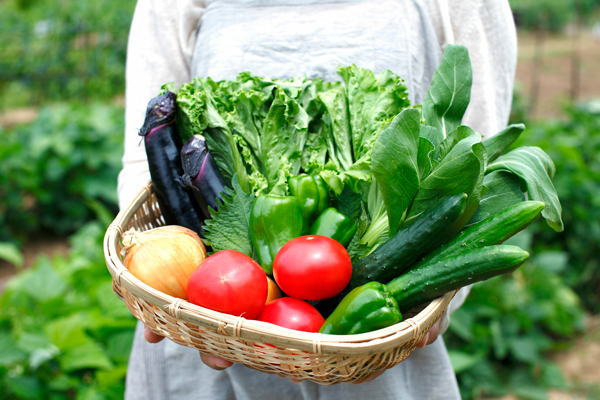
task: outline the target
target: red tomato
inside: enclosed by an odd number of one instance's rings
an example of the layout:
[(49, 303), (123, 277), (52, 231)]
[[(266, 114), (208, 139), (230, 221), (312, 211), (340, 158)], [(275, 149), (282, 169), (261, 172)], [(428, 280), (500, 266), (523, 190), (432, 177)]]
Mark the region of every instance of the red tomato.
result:
[(319, 300), (332, 297), (340, 293), (349, 283), (352, 273), (352, 265), (350, 257), (344, 247), (338, 242), (328, 237), (317, 235), (308, 235), (293, 239), (286, 243), (277, 254), (274, 260), (273, 268), (275, 281), (283, 292), (292, 297), (305, 300)]
[(216, 311), (237, 316), (242, 316), (248, 319), (256, 319), (264, 307), (267, 298), (268, 286), (266, 275), (258, 263), (244, 254), (234, 250), (224, 250), (215, 253), (202, 262), (193, 272), (188, 282), (187, 290), (188, 300), (192, 303)]
[(286, 328), (308, 332), (318, 332), (325, 320), (315, 307), (304, 301), (289, 297), (285, 297), (274, 300), (266, 305), (257, 320), (275, 324)]

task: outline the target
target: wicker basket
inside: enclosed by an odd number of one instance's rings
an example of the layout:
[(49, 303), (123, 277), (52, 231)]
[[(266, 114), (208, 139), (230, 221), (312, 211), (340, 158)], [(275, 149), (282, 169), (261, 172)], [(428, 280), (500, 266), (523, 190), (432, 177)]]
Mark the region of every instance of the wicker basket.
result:
[(120, 254), (122, 233), (131, 228), (145, 231), (165, 224), (153, 191), (153, 185), (149, 183), (126, 209), (122, 210), (107, 230), (104, 240), (104, 251), (107, 267), (113, 277), (113, 290), (126, 304), (132, 314), (154, 332), (182, 345), (235, 362), (241, 363), (253, 369), (311, 381), (326, 385), (364, 380), (377, 371), (390, 368), (407, 358), (434, 323), (440, 318), (455, 293), (451, 292), (435, 300), (421, 310), (405, 316), (405, 320), (393, 326), (369, 333), (343, 336), (301, 332), (262, 322), (224, 314), (200, 307), (157, 291), (134, 277), (124, 266)]

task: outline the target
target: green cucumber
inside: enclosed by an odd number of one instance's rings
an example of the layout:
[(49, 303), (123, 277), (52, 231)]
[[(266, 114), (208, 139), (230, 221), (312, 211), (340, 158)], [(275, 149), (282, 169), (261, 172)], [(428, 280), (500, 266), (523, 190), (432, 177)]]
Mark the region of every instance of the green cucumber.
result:
[(418, 267), (391, 281), (387, 285), (397, 302), (402, 313), (435, 299), (449, 292), (474, 283), (514, 271), (529, 257), (529, 253), (516, 246), (508, 245), (496, 245), (473, 250), (468, 252), (439, 259), (436, 263), (422, 264)]
[(427, 255), (424, 259), (413, 265), (410, 269), (415, 269), (424, 265), (428, 265), (434, 263), (443, 258), (480, 248), (487, 246), (500, 244), (517, 233), (524, 229), (536, 220), (545, 206), (543, 202), (535, 201), (525, 201), (508, 207), (504, 210), (494, 214), (466, 229), (458, 235)]
[(447, 232), (450, 227), (464, 212), (467, 198), (466, 194), (444, 197), (416, 218), (412, 224), (399, 230), (392, 238), (377, 248), (370, 254), (353, 265), (352, 277), (349, 284), (338, 296), (317, 302), (312, 304), (325, 316), (330, 314), (345, 295), (355, 288), (372, 281), (383, 283), (397, 277), (423, 255), (440, 245), (443, 241), (448, 240)]

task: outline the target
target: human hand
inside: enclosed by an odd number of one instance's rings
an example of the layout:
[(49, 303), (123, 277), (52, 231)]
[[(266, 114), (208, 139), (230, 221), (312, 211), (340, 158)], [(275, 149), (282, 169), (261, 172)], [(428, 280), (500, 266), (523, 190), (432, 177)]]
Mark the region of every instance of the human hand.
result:
[[(216, 370), (223, 370), (233, 365), (233, 363), (229, 361), (223, 359), (219, 357), (214, 356), (200, 353), (201, 360), (208, 366)], [(150, 343), (157, 343), (163, 340), (164, 336), (159, 335), (153, 332), (149, 329), (145, 327), (144, 335), (145, 339)]]
[(152, 343), (157, 343), (163, 340), (164, 336), (159, 335), (153, 332), (145, 326), (144, 336), (147, 342)]

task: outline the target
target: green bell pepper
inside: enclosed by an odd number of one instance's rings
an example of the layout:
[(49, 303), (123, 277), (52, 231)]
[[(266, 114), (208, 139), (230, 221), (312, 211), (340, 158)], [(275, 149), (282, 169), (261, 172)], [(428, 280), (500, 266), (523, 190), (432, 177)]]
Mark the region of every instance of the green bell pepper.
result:
[(356, 223), (349, 218), (332, 207), (330, 207), (323, 211), (312, 225), (310, 229), (310, 235), (320, 235), (329, 237), (339, 242), (345, 247), (347, 247), (356, 233), (357, 229)]
[(378, 282), (369, 282), (354, 289), (344, 297), (338, 306), (326, 320), (319, 331), (320, 333), (342, 335), (356, 334), (369, 332), (387, 327), (402, 321), (402, 316), (397, 303), (387, 286)]
[(278, 251), (290, 240), (302, 235), (303, 221), (297, 199), (291, 196), (260, 195), (254, 201), (251, 211), (249, 221), (250, 235), (252, 243), (258, 257), (259, 263), (267, 275), (272, 275), (273, 271), (273, 261)]
[(314, 176), (303, 174), (298, 176), (292, 176), (288, 178), (288, 183), (291, 195), (298, 199), (299, 204), (303, 219), (303, 234), (307, 234), (313, 221), (327, 208), (329, 203), (328, 192), (325, 182), (318, 174)]

